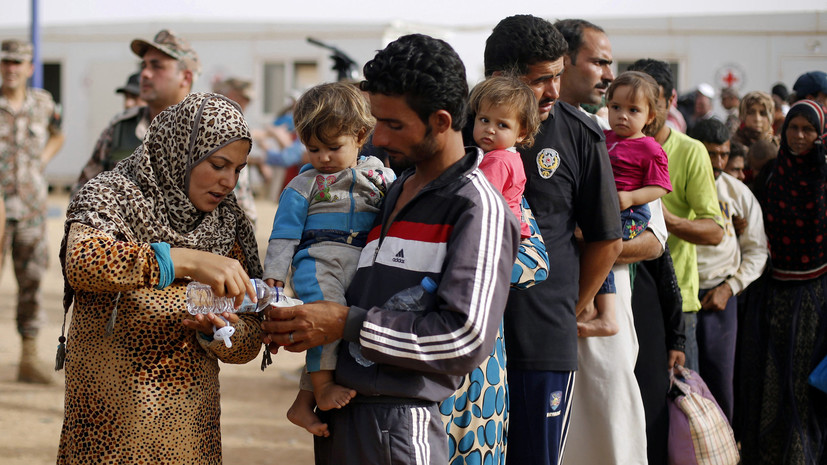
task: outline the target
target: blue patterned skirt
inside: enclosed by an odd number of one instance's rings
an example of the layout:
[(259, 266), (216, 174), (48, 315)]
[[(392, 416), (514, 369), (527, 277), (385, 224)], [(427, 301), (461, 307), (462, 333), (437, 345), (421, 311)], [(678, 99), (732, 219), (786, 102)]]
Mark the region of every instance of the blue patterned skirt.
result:
[(506, 372), (506, 357), (503, 339), (503, 327), (501, 323), (492, 353), (481, 365), (465, 376), (458, 390), (450, 397), (441, 403), (440, 408), (448, 435), (449, 445), (449, 465), (504, 465), (506, 453), (506, 435), (508, 419), (508, 390)]

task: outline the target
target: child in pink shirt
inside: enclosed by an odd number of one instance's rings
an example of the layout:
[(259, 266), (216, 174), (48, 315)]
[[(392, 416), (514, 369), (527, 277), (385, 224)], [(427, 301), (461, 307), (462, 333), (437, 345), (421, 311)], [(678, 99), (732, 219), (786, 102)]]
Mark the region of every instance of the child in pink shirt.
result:
[(530, 147), (539, 128), (539, 115), (536, 110), (537, 106), (536, 99), (532, 90), (515, 76), (493, 76), (474, 87), (470, 95), (470, 105), (475, 117), (473, 135), (475, 141), (485, 154), (479, 167), (491, 184), (502, 193), (510, 208), (520, 222), (522, 238), (531, 237), (529, 226), (522, 217), (520, 206), (526, 181), (522, 160), (515, 146)]
[[(666, 116), (656, 108), (660, 89), (654, 79), (643, 73), (630, 71), (623, 73), (614, 80), (607, 91), (610, 130), (604, 131), (609, 155), (618, 191), (624, 240), (632, 239), (647, 228), (651, 214), (647, 204), (665, 195), (672, 190), (668, 169), (668, 158), (660, 145), (650, 134), (651, 130), (661, 126), (655, 121)], [(578, 319), (578, 333), (581, 337), (598, 336), (610, 336), (617, 333), (618, 329), (615, 316), (615, 296), (614, 277), (611, 271), (595, 299), (596, 313), (581, 315)]]

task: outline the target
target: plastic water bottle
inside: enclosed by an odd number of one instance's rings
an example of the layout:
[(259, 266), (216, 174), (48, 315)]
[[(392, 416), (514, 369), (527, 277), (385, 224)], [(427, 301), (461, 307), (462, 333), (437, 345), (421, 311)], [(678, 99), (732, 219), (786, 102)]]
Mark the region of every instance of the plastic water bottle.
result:
[(235, 309), (235, 298), (215, 296), (212, 289), (209, 285), (194, 281), (187, 284), (187, 311), (193, 315), (200, 314), (229, 312), (230, 313), (259, 312), (269, 305), (278, 301), (283, 292), (283, 288), (271, 288), (262, 279), (255, 278), (250, 280), (256, 290), (257, 303), (255, 303), (245, 294), (243, 302), (239, 308)]
[[(187, 310), (192, 315), (212, 313), (220, 313), (227, 312), (231, 313), (260, 312), (269, 305), (276, 306), (290, 306), (301, 305), (303, 301), (285, 296), (282, 287), (271, 288), (261, 279), (255, 278), (250, 280), (256, 290), (257, 302), (253, 302), (246, 294), (241, 305), (237, 310), (234, 306), (235, 302), (234, 298), (215, 296), (212, 289), (209, 285), (194, 281), (187, 284)], [(220, 317), (227, 323), (221, 328), (213, 327), (214, 339), (222, 340), (227, 348), (232, 348), (231, 338), (235, 330), (224, 317)]]
[[(382, 307), (388, 310), (413, 312), (420, 311), (424, 311), (435, 297), (435, 293), (437, 289), (437, 284), (431, 277), (424, 277), (419, 285), (404, 289), (393, 295), (389, 299)], [(360, 365), (367, 367), (373, 365), (373, 362), (364, 357), (361, 352), (361, 346), (357, 343), (349, 343), (349, 351), (351, 355)]]
[(424, 277), (420, 284), (403, 290), (393, 295), (382, 307), (387, 309), (398, 311), (424, 311), (428, 306), (431, 298), (437, 289), (437, 284), (431, 277)]

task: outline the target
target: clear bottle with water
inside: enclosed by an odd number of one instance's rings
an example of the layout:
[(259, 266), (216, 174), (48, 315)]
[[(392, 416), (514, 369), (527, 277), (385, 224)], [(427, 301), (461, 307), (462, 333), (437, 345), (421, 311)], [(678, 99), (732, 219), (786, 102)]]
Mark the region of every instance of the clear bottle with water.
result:
[[(391, 296), (382, 307), (389, 310), (412, 312), (423, 311), (429, 307), (435, 296), (438, 285), (431, 277), (424, 277), (419, 285), (404, 289)], [(373, 365), (373, 362), (364, 357), (361, 352), (361, 346), (357, 343), (348, 343), (350, 355), (361, 365), (367, 367)]]
[[(241, 305), (237, 310), (234, 306), (236, 299), (228, 297), (219, 297), (215, 296), (212, 289), (209, 285), (194, 281), (187, 284), (187, 310), (191, 315), (226, 312), (233, 313), (259, 312), (265, 309), (268, 305), (277, 306), (288, 306), (301, 305), (302, 301), (285, 296), (282, 288), (269, 286), (261, 279), (255, 278), (250, 280), (256, 290), (257, 302), (253, 302), (246, 293)], [(231, 337), (236, 331), (225, 318), (226, 325), (221, 328), (213, 328), (214, 332), (213, 337), (223, 341), (228, 349), (232, 346)]]
[(255, 278), (250, 280), (256, 290), (257, 303), (252, 302), (249, 296), (245, 294), (243, 302), (239, 308), (235, 309), (235, 298), (215, 296), (212, 289), (209, 285), (194, 281), (187, 284), (187, 311), (193, 315), (200, 314), (229, 312), (230, 313), (259, 312), (272, 303), (276, 302), (283, 293), (283, 288), (271, 288), (262, 279)]

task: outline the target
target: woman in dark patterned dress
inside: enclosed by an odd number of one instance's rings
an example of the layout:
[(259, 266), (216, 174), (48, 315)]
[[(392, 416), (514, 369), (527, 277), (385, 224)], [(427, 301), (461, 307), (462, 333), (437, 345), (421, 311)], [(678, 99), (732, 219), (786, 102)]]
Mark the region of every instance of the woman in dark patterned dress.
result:
[(827, 354), (827, 206), (825, 199), (827, 176), (824, 110), (818, 103), (804, 99), (792, 106), (782, 128), (779, 154), (765, 187), (766, 194), (761, 198), (771, 253), (771, 266), (749, 296), (745, 318), (746, 326), (742, 343), (740, 392), (741, 412), (739, 424), (743, 464), (799, 464), (814, 465), (827, 463), (827, 394), (810, 386), (806, 380), (814, 368)]

